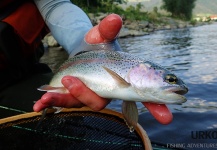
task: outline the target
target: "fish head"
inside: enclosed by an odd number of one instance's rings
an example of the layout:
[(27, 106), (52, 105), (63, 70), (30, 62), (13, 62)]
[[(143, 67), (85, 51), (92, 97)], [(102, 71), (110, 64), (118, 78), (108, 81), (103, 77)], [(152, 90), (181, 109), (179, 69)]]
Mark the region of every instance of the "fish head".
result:
[(130, 83), (138, 94), (145, 100), (151, 102), (168, 104), (166, 103), (174, 103), (178, 104), (182, 103), (186, 101), (186, 99), (183, 95), (187, 93), (188, 89), (185, 83), (173, 73), (170, 71), (156, 64), (149, 61), (145, 61), (145, 62), (140, 63), (135, 66), (129, 70), (128, 75), (127, 73), (126, 81)]

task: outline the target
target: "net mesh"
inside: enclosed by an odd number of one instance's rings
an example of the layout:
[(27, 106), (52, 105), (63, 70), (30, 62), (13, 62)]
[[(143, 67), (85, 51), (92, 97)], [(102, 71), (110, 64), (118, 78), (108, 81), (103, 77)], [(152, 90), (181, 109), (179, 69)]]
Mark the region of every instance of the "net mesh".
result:
[(98, 112), (86, 111), (74, 111), (72, 112), (63, 112), (56, 114), (47, 114), (45, 118), (40, 122), (41, 116), (36, 116), (25, 118), (21, 118), (17, 120), (4, 123), (0, 124), (0, 149), (29, 149), (33, 150), (35, 149), (39, 150), (48, 149), (57, 149), (66, 150), (70, 149), (81, 150), (111, 150), (109, 149), (116, 150), (128, 149), (131, 150), (145, 150), (143, 142), (138, 133), (135, 131), (131, 133), (124, 120), (117, 116)]

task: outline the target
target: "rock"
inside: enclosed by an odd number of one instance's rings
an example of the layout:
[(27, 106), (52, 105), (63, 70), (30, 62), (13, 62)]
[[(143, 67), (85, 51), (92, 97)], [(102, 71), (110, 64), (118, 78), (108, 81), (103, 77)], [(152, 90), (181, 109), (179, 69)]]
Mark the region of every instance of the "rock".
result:
[(49, 35), (50, 37), (51, 35), (51, 33), (49, 33), (43, 38), (42, 42), (45, 43), (47, 43)]
[(148, 34), (146, 32), (135, 30), (129, 30), (130, 35), (133, 36), (142, 36)]
[(140, 30), (139, 24), (136, 20), (135, 22), (131, 22), (130, 24), (125, 25), (126, 28), (134, 30)]
[(147, 28), (149, 26), (149, 22), (147, 21), (140, 21), (138, 24), (141, 29)]
[(169, 17), (167, 21), (169, 25), (170, 24), (172, 26), (176, 26), (177, 25), (176, 21), (170, 18)]
[(124, 27), (123, 26), (118, 36), (119, 38), (123, 38), (129, 36), (129, 29)]
[(164, 28), (164, 26), (158, 25), (157, 25), (155, 29), (156, 30), (163, 30)]
[(173, 29), (177, 29), (177, 26), (175, 25), (170, 25), (170, 28)]
[(123, 23), (123, 25), (129, 25), (133, 22), (129, 20), (125, 20)]
[(122, 28), (119, 35), (119, 38), (122, 38), (132, 36), (141, 36), (146, 35), (149, 33), (139, 30), (135, 30), (126, 28)]
[(47, 42), (48, 46), (52, 47), (56, 47), (59, 46), (58, 42), (56, 41), (52, 35), (48, 37)]
[(149, 23), (148, 28), (151, 29), (149, 28), (154, 29), (155, 27), (155, 25), (151, 23)]
[(143, 32), (148, 32), (149, 31), (149, 27), (148, 29), (147, 27), (143, 29)]
[(166, 25), (165, 24), (164, 29), (168, 30), (172, 28), (171, 27), (170, 25)]
[(147, 32), (150, 33), (150, 32), (154, 32), (155, 29), (153, 28), (149, 28)]
[(190, 24), (189, 24), (185, 27), (190, 28), (194, 26)]
[(55, 47), (59, 46), (58, 42), (57, 42), (51, 34), (52, 33), (50, 33), (46, 35), (42, 41), (44, 45), (48, 45), (50, 47)]
[(178, 24), (178, 28), (185, 28), (186, 26), (187, 25), (180, 23), (182, 24)]
[(95, 15), (95, 19), (97, 24), (109, 14), (104, 13), (106, 14), (102, 13), (99, 13), (96, 17)]

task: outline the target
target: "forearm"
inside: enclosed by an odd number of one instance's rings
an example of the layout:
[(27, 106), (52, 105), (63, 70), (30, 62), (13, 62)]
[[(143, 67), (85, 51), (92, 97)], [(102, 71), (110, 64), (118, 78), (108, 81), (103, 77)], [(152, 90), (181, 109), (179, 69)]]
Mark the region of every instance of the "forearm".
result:
[(80, 43), (83, 40), (84, 36), (87, 32), (92, 26), (92, 25), (89, 19), (85, 13), (79, 8), (71, 3), (70, 0), (34, 0), (45, 21), (48, 26), (54, 37), (58, 42), (69, 54), (72, 53), (78, 53), (74, 51), (73, 51)]

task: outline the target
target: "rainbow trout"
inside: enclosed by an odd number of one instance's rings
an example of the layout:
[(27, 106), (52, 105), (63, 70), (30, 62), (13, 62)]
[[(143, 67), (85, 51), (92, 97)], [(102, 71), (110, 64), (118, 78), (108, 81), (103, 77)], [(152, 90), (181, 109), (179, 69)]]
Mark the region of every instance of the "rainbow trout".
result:
[(186, 99), (183, 95), (187, 93), (188, 89), (182, 80), (168, 70), (150, 61), (128, 53), (114, 51), (104, 50), (99, 50), (95, 51), (91, 51), (80, 54), (70, 58), (62, 65), (52, 79), (49, 85), (45, 85), (39, 88), (39, 90), (51, 92), (66, 93), (69, 91), (62, 86), (61, 80), (64, 76), (69, 75), (74, 76), (78, 78), (89, 88), (97, 94), (102, 97), (112, 99), (119, 99), (123, 100), (122, 111), (124, 117), (129, 127), (133, 129), (137, 125), (138, 119), (138, 112), (137, 107), (135, 102), (150, 102), (164, 104), (180, 104), (186, 101)]

